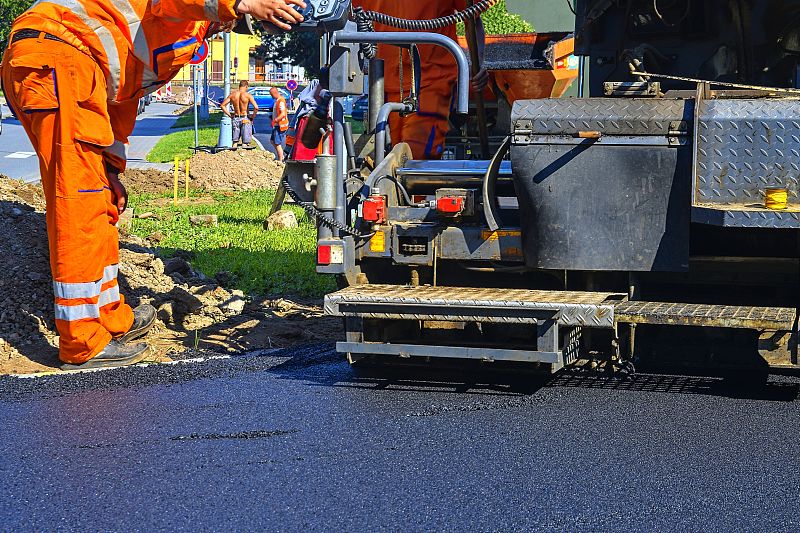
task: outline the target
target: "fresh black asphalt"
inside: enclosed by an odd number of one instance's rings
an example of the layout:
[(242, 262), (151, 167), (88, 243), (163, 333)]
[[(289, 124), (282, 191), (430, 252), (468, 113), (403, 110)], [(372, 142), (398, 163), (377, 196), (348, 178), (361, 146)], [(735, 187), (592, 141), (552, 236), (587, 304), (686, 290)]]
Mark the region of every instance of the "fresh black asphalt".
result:
[(797, 530), (800, 525), (797, 454), (800, 419), (797, 378), (772, 376), (766, 385), (745, 386), (720, 379), (640, 374), (630, 381), (592, 374), (568, 373), (545, 382), (534, 377), (409, 370), (386, 373), (356, 373), (326, 345), (262, 355), (29, 379), (0, 378), (0, 530), (166, 530), (173, 531), (250, 530), (288, 531), (305, 530), (642, 530)]

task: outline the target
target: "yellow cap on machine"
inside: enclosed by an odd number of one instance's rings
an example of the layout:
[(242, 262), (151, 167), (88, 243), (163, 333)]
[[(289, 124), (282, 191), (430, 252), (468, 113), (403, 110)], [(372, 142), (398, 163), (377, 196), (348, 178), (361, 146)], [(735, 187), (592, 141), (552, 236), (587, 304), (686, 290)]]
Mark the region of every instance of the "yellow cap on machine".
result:
[(787, 189), (766, 189), (765, 203), (766, 209), (777, 210), (785, 210), (788, 206), (788, 193)]

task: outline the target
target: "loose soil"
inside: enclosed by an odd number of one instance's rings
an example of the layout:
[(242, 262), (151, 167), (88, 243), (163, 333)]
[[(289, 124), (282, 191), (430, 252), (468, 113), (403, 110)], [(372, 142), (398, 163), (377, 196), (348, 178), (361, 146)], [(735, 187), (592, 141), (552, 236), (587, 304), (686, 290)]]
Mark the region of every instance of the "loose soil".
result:
[[(265, 298), (253, 300), (239, 291), (227, 289), (192, 269), (189, 256), (178, 256), (162, 260), (152, 242), (121, 233), (119, 285), (129, 304), (152, 303), (158, 310), (158, 323), (145, 340), (153, 349), (149, 360), (160, 361), (180, 359), (187, 349), (197, 347), (221, 353), (233, 353), (268, 348), (281, 348), (305, 343), (332, 340), (340, 336), (341, 320), (321, 316), (319, 301)], [(57, 350), (58, 340), (53, 317), (53, 298), (44, 210), (45, 204), (41, 188), (0, 175), (0, 278), (0, 374), (21, 374), (58, 370)]]
[[(262, 150), (238, 149), (212, 154), (198, 151), (190, 160), (190, 186), (194, 189), (202, 189), (208, 191), (236, 191), (266, 189), (276, 189), (282, 178), (285, 166), (276, 160), (272, 153)], [(154, 169), (130, 169), (124, 173), (123, 182), (130, 191), (159, 194), (173, 190), (175, 174)], [(179, 167), (179, 182), (182, 189), (184, 183), (185, 167), (182, 162)]]

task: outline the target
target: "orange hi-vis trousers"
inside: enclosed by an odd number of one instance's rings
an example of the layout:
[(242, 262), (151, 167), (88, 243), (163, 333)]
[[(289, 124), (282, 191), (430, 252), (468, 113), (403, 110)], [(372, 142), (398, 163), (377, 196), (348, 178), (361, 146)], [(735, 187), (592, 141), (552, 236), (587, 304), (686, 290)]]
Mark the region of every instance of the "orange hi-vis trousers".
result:
[[(450, 85), (432, 87), (420, 97), (420, 111), (401, 118), (398, 113), (392, 113), (389, 118), (389, 123), (392, 145), (402, 142), (407, 143), (411, 149), (414, 159), (440, 159), (444, 150), (445, 141), (449, 128), (449, 116), (452, 97), (452, 89)], [(400, 102), (399, 94), (386, 93), (386, 102)]]
[(39, 157), (41, 178), (46, 200), (46, 217), (54, 295), (56, 324), (60, 337), (60, 360), (78, 365), (97, 355), (111, 339), (127, 332), (133, 324), (133, 313), (120, 294), (117, 279), (119, 249), (117, 228), (118, 212), (113, 202), (102, 153), (114, 140), (107, 108), (107, 91), (104, 73), (91, 57), (64, 43), (44, 39), (40, 36), (11, 43), (3, 60), (2, 82), (6, 98), (23, 125)]

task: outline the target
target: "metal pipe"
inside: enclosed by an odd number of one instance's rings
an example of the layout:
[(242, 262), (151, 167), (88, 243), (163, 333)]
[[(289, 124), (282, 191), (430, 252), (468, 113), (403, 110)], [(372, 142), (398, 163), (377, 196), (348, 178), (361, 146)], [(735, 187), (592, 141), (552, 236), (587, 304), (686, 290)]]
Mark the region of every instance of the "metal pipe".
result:
[(465, 52), (458, 44), (447, 36), (435, 33), (421, 32), (371, 32), (367, 33), (347, 32), (335, 32), (332, 36), (332, 44), (349, 43), (358, 44), (362, 43), (375, 44), (405, 45), (414, 44), (429, 44), (444, 47), (454, 56), (458, 67), (457, 102), (456, 112), (461, 115), (467, 115), (469, 110), (470, 68), (468, 59)]
[(388, 126), (389, 115), (393, 112), (412, 111), (411, 106), (407, 104), (388, 102), (381, 107), (377, 117), (377, 122), (375, 136), (375, 166), (380, 165), (386, 157), (386, 130)]
[(385, 81), (384, 60), (377, 58), (369, 60), (369, 75), (368, 104), (369, 108), (368, 113), (368, 132), (374, 134), (376, 130), (378, 114), (385, 101)]
[(348, 157), (348, 170), (356, 170), (356, 161), (357, 155), (356, 153), (351, 123), (345, 121), (344, 126), (344, 136), (345, 144), (347, 149)]
[(586, 60), (586, 56), (579, 56), (579, 62), (578, 85), (578, 98), (584, 98), (585, 94), (585, 80)]
[[(231, 86), (230, 81), (230, 65), (231, 45), (229, 32), (223, 32), (224, 52), (223, 66), (224, 82), (224, 99), (230, 95)], [(232, 147), (232, 121), (230, 117), (223, 115), (221, 122), (217, 147), (228, 148)]]
[[(340, 98), (333, 98), (334, 151), (336, 158), (336, 185), (337, 197), (336, 208), (334, 212), (334, 220), (346, 226), (346, 206), (345, 183), (346, 167), (347, 163), (345, 139), (344, 126), (344, 109), (342, 104)], [(339, 229), (335, 228), (333, 232), (335, 237), (339, 237)]]
[[(315, 160), (314, 176), (316, 181), (315, 202), (316, 208), (328, 216), (334, 213), (337, 205), (339, 196), (336, 181), (336, 164), (337, 158), (333, 155), (318, 155)], [(319, 224), (318, 229), (318, 239), (330, 239), (333, 235), (331, 228), (323, 224)]]

